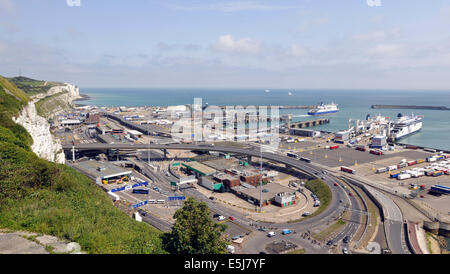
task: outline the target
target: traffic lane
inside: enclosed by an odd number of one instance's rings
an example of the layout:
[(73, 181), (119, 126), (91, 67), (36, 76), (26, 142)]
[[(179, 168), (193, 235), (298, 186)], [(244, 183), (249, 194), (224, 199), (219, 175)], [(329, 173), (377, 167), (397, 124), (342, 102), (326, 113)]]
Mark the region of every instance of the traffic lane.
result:
[(201, 193), (194, 189), (186, 189), (182, 191), (187, 195), (195, 198), (196, 200), (201, 201), (207, 203), (208, 206), (211, 212), (224, 216), (226, 218), (230, 217), (228, 216), (232, 216), (236, 219), (233, 221), (243, 225), (250, 230), (254, 230), (253, 229), (250, 225), (251, 221), (247, 219), (244, 215), (232, 209), (227, 208), (216, 202), (211, 200), (205, 196)]
[(391, 250), (393, 254), (406, 254), (409, 253), (405, 251), (403, 246), (402, 237), (403, 222), (394, 221), (390, 220), (386, 220), (385, 222), (386, 232), (386, 236), (388, 239), (389, 247)]
[(298, 245), (298, 249), (303, 248), (307, 254), (323, 254), (328, 252), (328, 249), (326, 247), (313, 244), (309, 240), (301, 238), (299, 233), (294, 234), (282, 235), (280, 231), (273, 231), (277, 234), (271, 238), (267, 236), (269, 229), (265, 232), (259, 231), (254, 232), (251, 238), (246, 241), (241, 251), (246, 254), (258, 254), (261, 252), (267, 252), (265, 248), (269, 244), (273, 242), (287, 241)]
[(139, 210), (140, 215), (142, 216), (142, 220), (147, 223), (164, 232), (167, 232), (171, 230), (173, 225), (173, 224), (166, 221), (160, 219), (143, 210)]

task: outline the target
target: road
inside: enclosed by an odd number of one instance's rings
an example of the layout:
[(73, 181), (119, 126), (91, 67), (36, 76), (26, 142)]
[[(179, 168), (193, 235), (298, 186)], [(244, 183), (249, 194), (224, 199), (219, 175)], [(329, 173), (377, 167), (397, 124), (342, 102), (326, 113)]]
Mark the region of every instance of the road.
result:
[[(340, 200), (348, 199), (347, 193), (340, 187), (336, 188), (332, 185), (337, 181), (335, 177), (324, 171), (319, 167), (283, 155), (279, 155), (271, 152), (260, 152), (259, 149), (254, 149), (230, 147), (218, 147), (210, 145), (182, 144), (152, 144), (151, 149), (197, 150), (208, 151), (214, 151), (247, 155), (262, 158), (284, 164), (288, 167), (296, 168), (313, 177), (322, 179), (330, 188), (332, 192), (332, 200), (330, 206), (319, 215), (295, 223), (283, 224), (270, 224), (261, 222), (257, 224), (264, 226), (271, 226), (279, 228), (288, 228), (299, 231), (309, 230), (316, 226), (336, 220), (342, 211), (340, 204)], [(385, 222), (386, 234), (392, 252), (397, 254), (402, 254), (406, 252), (403, 247), (403, 222), (401, 213), (398, 207), (386, 196), (374, 190), (375, 195), (379, 199), (386, 209), (386, 216), (387, 222)], [(215, 204), (194, 189), (186, 189), (185, 193), (198, 199), (207, 202), (211, 209), (219, 214), (226, 216), (231, 215), (235, 216), (242, 225), (250, 226), (251, 222), (241, 214), (233, 210), (224, 208)], [(105, 150), (112, 149), (127, 150), (148, 149), (148, 144), (82, 144), (75, 147), (76, 150)], [(164, 181), (170, 180), (168, 176), (166, 179), (163, 175), (153, 174), (153, 178)], [(348, 234), (356, 229), (353, 224), (346, 227)], [(72, 145), (63, 145), (63, 150), (72, 150)], [(148, 177), (152, 178), (153, 171), (148, 170)], [(345, 235), (341, 234), (337, 239), (338, 240)], [(356, 219), (352, 214), (351, 220)], [(358, 205), (354, 202), (351, 202), (352, 205)]]
[[(403, 216), (401, 211), (399, 207), (388, 197), (379, 191), (369, 186), (366, 186), (367, 190), (381, 203), (383, 207), (384, 223), (385, 232), (388, 246), (391, 250), (393, 254), (407, 254), (409, 253), (404, 241)], [(346, 178), (351, 181), (357, 181), (355, 180)]]

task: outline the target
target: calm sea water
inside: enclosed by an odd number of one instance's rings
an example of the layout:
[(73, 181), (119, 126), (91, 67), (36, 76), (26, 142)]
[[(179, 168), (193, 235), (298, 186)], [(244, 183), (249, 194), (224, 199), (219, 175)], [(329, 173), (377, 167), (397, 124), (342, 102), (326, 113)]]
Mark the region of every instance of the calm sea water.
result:
[[(328, 103), (332, 101), (339, 105), (340, 111), (334, 114), (328, 115), (331, 120), (330, 124), (320, 126), (315, 129), (334, 131), (348, 129), (348, 118), (365, 119), (367, 114), (373, 116), (380, 114), (389, 117), (396, 117), (398, 113), (424, 115), (423, 128), (421, 132), (400, 140), (404, 143), (437, 148), (439, 149), (450, 150), (450, 111), (428, 110), (398, 110), (382, 109), (376, 110), (369, 108), (374, 104), (429, 105), (450, 107), (450, 91), (417, 91), (339, 90), (296, 90), (274, 89), (267, 93), (263, 90), (255, 89), (122, 89), (81, 88), (80, 93), (89, 95), (92, 99), (78, 103), (102, 106), (160, 106), (193, 104), (194, 97), (202, 98), (203, 102), (212, 105), (263, 105), (267, 106), (274, 105), (315, 105), (320, 102)], [(306, 115), (308, 110), (281, 110), (280, 114)], [(311, 119), (311, 117), (298, 117), (293, 121)], [(290, 97), (287, 92), (293, 93)]]

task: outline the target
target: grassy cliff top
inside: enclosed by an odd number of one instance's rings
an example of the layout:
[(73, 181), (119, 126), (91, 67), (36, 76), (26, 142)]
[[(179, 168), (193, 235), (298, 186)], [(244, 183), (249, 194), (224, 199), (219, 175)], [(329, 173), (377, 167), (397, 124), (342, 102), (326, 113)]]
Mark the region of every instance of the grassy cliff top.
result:
[(16, 86), (15, 84), (0, 76), (0, 87), (7, 90), (13, 94), (16, 99), (22, 103), (27, 103), (29, 100), (29, 98), (27, 94)]
[(30, 95), (34, 95), (47, 92), (49, 89), (55, 86), (59, 86), (64, 85), (63, 83), (59, 82), (54, 82), (38, 80), (33, 79), (21, 76), (17, 76), (19, 77), (8, 78), (8, 80), (16, 85), (19, 89), (23, 90), (26, 94)]

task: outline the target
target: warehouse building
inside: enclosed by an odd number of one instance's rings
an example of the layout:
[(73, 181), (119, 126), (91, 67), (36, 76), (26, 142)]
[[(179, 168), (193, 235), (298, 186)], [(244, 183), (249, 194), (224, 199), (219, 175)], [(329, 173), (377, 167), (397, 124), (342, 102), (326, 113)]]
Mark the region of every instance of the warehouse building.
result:
[(196, 177), (207, 176), (209, 176), (214, 174), (218, 171), (201, 163), (197, 162), (189, 162), (187, 163), (182, 163), (182, 165), (187, 172), (187, 173), (196, 175)]
[[(262, 206), (272, 204), (284, 207), (285, 206), (294, 205), (299, 198), (294, 193), (290, 195), (289, 193), (292, 193), (291, 189), (275, 183), (268, 184), (263, 186), (261, 192), (261, 188), (259, 186), (255, 187), (252, 186), (246, 187), (244, 182), (241, 186), (233, 187), (230, 191), (239, 197), (246, 200), (252, 204), (259, 205), (260, 195), (262, 195)], [(288, 194), (280, 194), (282, 193), (288, 193)]]
[(296, 203), (297, 197), (295, 193), (289, 192), (281, 192), (276, 194), (274, 199), (273, 203), (281, 207), (285, 207), (290, 205), (294, 205)]
[(104, 162), (89, 160), (87, 161), (83, 161), (73, 164), (73, 167), (80, 171), (82, 173), (94, 180), (95, 180), (97, 184), (108, 183), (106, 184), (113, 183), (122, 183), (132, 178), (132, 171), (112, 164), (108, 162)]

